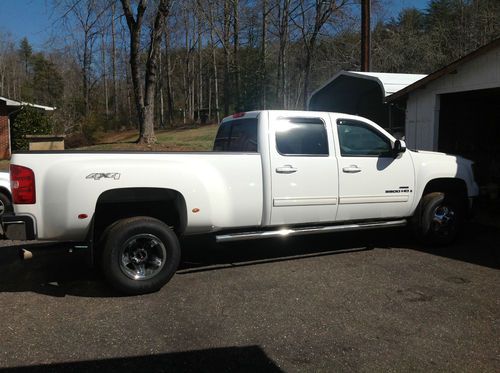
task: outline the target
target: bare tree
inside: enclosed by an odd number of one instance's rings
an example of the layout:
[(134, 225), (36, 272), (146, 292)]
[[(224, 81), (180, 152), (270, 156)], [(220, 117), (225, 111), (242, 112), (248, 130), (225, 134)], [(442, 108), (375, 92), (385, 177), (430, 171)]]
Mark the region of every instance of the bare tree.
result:
[(223, 27), (222, 43), (223, 47), (224, 57), (224, 82), (223, 86), (224, 94), (224, 114), (226, 117), (229, 113), (230, 97), (230, 69), (229, 71), (230, 65), (230, 25), (231, 17), (230, 0), (224, 0)]
[(197, 94), (198, 92), (197, 98), (198, 104), (197, 102), (198, 110), (198, 120), (201, 124), (202, 110), (204, 105), (203, 92), (203, 50), (203, 36), (201, 16), (197, 15), (197, 28), (198, 50), (198, 79)]
[[(214, 29), (212, 26), (210, 29), (210, 38), (212, 53), (212, 65), (214, 77), (214, 94), (215, 102), (216, 118), (218, 124), (220, 121), (219, 100), (218, 71), (216, 57), (216, 45), (214, 39)], [(210, 13), (211, 24), (213, 24), (213, 12)]]
[(233, 61), (234, 81), (234, 85), (235, 107), (236, 111), (241, 111), (243, 110), (241, 102), (241, 84), (240, 63), (240, 59), (239, 52), (240, 42), (239, 38), (240, 36), (239, 7), (239, 0), (233, 0)]
[(121, 0), (121, 2), (130, 33), (130, 63), (135, 102), (139, 120), (139, 129), (140, 133), (138, 142), (149, 144), (154, 143), (156, 139), (154, 132), (154, 107), (157, 78), (157, 68), (161, 41), (165, 23), (170, 11), (170, 0), (160, 0), (157, 9), (150, 35), (148, 51), (145, 65), (144, 82), (143, 86), (141, 76), (141, 62), (140, 47), (144, 16), (147, 6), (147, 0), (140, 0), (137, 6), (135, 17), (131, 7), (130, 0)]
[(102, 26), (101, 19), (106, 12), (108, 8), (96, 0), (63, 0), (55, 2), (56, 7), (60, 9), (63, 13), (61, 18), (64, 24), (73, 32), (75, 24), (71, 21), (74, 19), (83, 38), (77, 42), (84, 44), (77, 48), (81, 65), (82, 73), (82, 93), (84, 104), (84, 116), (88, 116), (90, 109), (90, 101), (91, 91), (95, 83), (92, 70), (94, 47), (99, 35), (102, 35), (101, 26)]
[(118, 87), (116, 60), (116, 42), (115, 19), (115, 9), (116, 5), (114, 0), (111, 7), (111, 45), (112, 50), (111, 53), (112, 69), (113, 91), (113, 108), (115, 121), (118, 115)]
[(166, 81), (167, 105), (167, 120), (169, 125), (173, 125), (174, 117), (174, 107), (172, 81), (172, 68), (170, 58), (170, 32), (167, 24), (165, 35), (165, 68), (166, 72), (165, 77)]
[(286, 90), (286, 64), (287, 58), (286, 54), (290, 36), (289, 34), (290, 12), (290, 0), (283, 0), (283, 4), (280, 0), (278, 7), (278, 13), (277, 17), (279, 44), (277, 74), (276, 95), (277, 99), (282, 101), (278, 103), (283, 109), (287, 109)]
[(292, 16), (292, 20), (300, 31), (304, 48), (305, 57), (304, 58), (304, 79), (302, 97), (302, 106), (306, 110), (309, 91), (311, 64), (314, 56), (319, 35), (321, 30), (333, 14), (346, 4), (348, 0), (299, 0), (296, 15)]
[(109, 119), (109, 104), (108, 81), (107, 69), (106, 56), (106, 50), (105, 35), (104, 30), (101, 34), (101, 52), (102, 74), (102, 78), (104, 83), (105, 105), (105, 113), (106, 119)]
[(266, 109), (267, 99), (267, 67), (266, 63), (267, 53), (267, 44), (268, 22), (269, 11), (268, 4), (268, 0), (262, 0), (262, 16), (261, 39), (261, 64), (260, 68), (261, 82), (261, 100), (260, 104), (262, 109)]

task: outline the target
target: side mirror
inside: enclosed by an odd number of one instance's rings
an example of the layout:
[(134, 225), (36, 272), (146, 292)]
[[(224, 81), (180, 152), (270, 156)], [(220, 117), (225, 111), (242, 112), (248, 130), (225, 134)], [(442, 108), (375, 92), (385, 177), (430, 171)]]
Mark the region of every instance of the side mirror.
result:
[(399, 139), (395, 141), (393, 145), (393, 151), (395, 155), (397, 155), (406, 151), (406, 145), (404, 141)]

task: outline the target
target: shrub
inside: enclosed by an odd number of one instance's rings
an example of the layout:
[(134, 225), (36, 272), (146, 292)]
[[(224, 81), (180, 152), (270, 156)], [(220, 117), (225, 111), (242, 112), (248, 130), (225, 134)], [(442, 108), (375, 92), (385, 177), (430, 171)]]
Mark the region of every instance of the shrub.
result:
[(29, 142), (26, 138), (26, 135), (47, 135), (52, 133), (53, 125), (50, 117), (44, 111), (28, 106), (24, 106), (11, 123), (11, 139), (12, 149), (15, 151), (28, 150)]
[(104, 134), (104, 129), (106, 122), (104, 115), (92, 114), (87, 117), (86, 121), (82, 125), (82, 133), (88, 142), (90, 144), (94, 144), (98, 142), (102, 138)]

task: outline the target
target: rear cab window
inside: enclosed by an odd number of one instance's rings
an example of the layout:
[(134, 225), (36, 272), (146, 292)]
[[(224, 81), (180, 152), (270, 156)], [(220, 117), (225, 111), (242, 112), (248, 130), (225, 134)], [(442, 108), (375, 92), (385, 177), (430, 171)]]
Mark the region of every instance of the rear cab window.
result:
[(257, 138), (258, 128), (258, 118), (244, 118), (240, 119), (230, 120), (221, 124), (217, 133), (214, 143), (213, 151), (220, 152), (248, 152), (246, 153), (258, 152), (258, 142)]

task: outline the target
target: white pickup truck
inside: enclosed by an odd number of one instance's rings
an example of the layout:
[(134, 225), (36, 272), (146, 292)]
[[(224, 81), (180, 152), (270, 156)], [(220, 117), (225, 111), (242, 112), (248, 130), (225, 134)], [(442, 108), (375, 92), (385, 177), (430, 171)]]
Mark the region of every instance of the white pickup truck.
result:
[(429, 242), (444, 244), (454, 239), (469, 209), (471, 198), (479, 193), (474, 180), (472, 162), (460, 157), (424, 151), (408, 151), (403, 141), (397, 140), (382, 128), (369, 120), (356, 116), (337, 113), (301, 111), (256, 111), (236, 114), (223, 120), (218, 131), (212, 152), (181, 153), (106, 152), (63, 151), (15, 153), (10, 168), (15, 215), (3, 217), (3, 224), (9, 238), (9, 231), (20, 232), (28, 239), (65, 241), (88, 249), (94, 259), (102, 266), (105, 276), (113, 286), (124, 293), (136, 294), (159, 290), (176, 271), (180, 258), (179, 236), (212, 233), (218, 242), (401, 226), (411, 221), (418, 236)]

